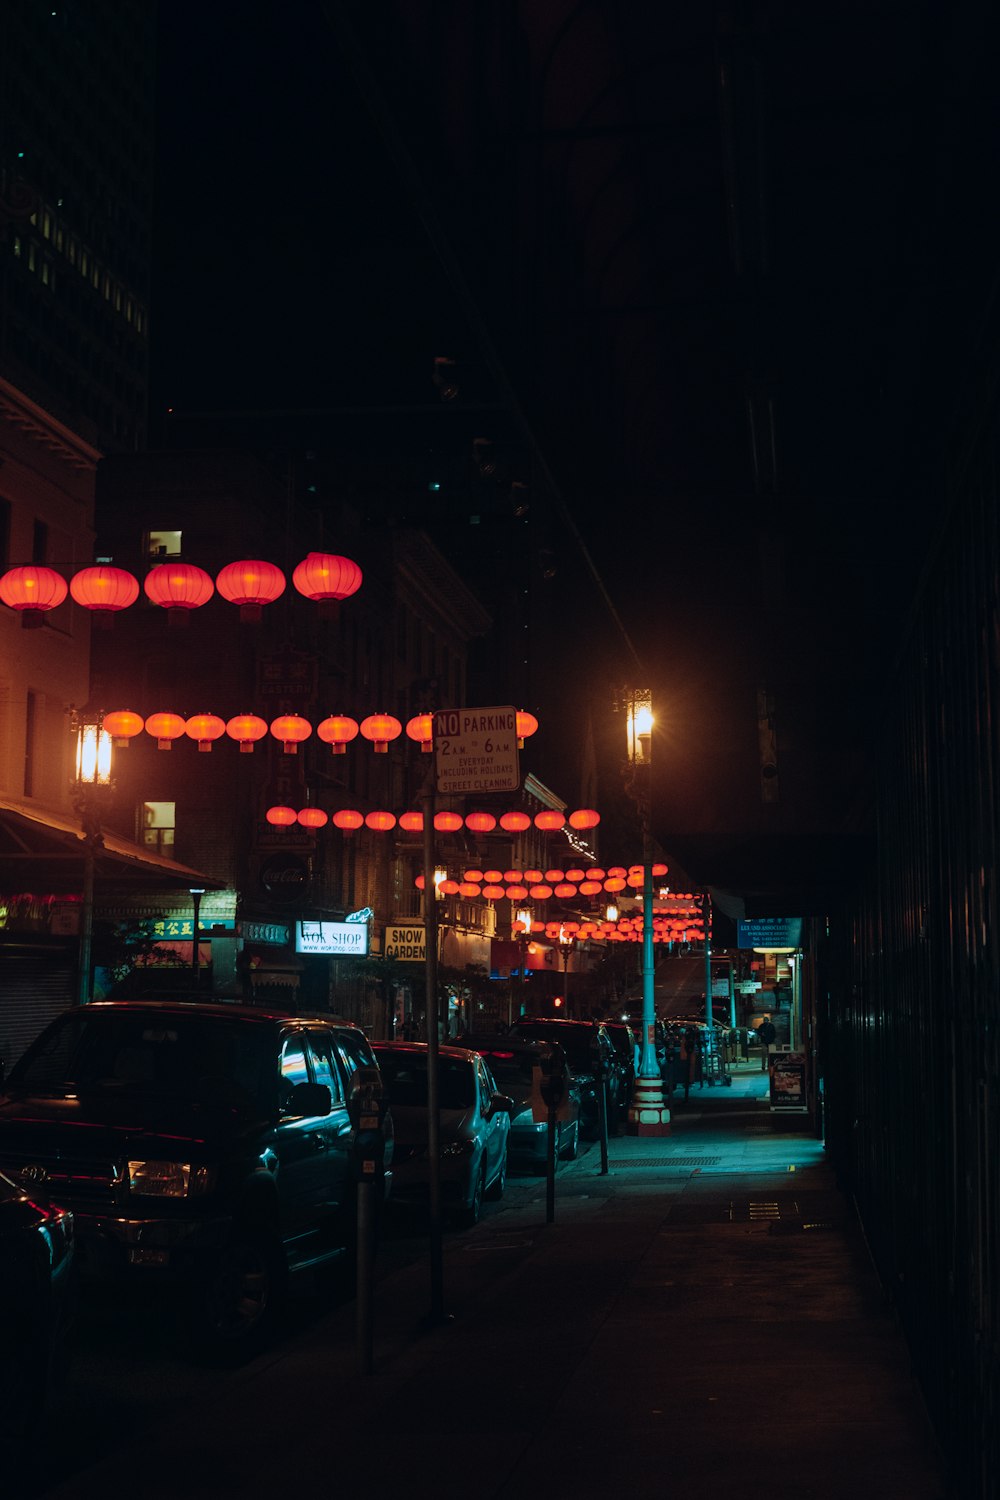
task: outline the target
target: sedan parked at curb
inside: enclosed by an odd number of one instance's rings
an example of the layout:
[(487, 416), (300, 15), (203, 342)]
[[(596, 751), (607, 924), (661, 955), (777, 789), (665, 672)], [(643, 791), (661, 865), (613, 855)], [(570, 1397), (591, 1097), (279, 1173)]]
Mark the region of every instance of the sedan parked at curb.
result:
[[(499, 1087), (514, 1100), (509, 1147), (511, 1162), (545, 1172), (548, 1152), (548, 1119), (536, 1120), (533, 1111), (534, 1070), (552, 1051), (547, 1042), (521, 1039), (506, 1035), (490, 1035), (470, 1033), (457, 1039), (461, 1045), (479, 1052), (488, 1064)], [(567, 1117), (557, 1122), (556, 1152), (558, 1159), (573, 1160), (577, 1155), (580, 1136), (580, 1089), (571, 1072), (569, 1077)]]
[[(440, 1176), (442, 1197), (462, 1224), (471, 1226), (479, 1221), (484, 1198), (499, 1199), (505, 1190), (513, 1100), (499, 1091), (488, 1065), (477, 1052), (445, 1044), (439, 1048), (438, 1092), (440, 1121)], [(425, 1201), (430, 1179), (428, 1149), (428, 1048), (426, 1043), (376, 1042), (373, 1047), (394, 1121), (395, 1141), (393, 1199)]]

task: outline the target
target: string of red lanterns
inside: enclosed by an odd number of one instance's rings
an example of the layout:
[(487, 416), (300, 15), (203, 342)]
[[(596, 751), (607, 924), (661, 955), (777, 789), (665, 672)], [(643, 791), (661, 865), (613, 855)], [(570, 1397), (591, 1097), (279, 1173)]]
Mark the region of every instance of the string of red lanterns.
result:
[[(184, 622), (193, 610), (203, 607), (218, 590), (220, 597), (239, 608), (242, 621), (260, 620), (263, 607), (279, 598), (286, 589), (286, 576), (274, 563), (258, 559), (242, 559), (225, 565), (213, 579), (196, 564), (177, 560), (154, 565), (143, 579), (142, 591), (152, 603), (164, 609), (172, 623)], [(101, 623), (108, 624), (115, 614), (133, 605), (140, 596), (140, 583), (133, 573), (110, 565), (89, 566), (75, 573), (68, 583), (53, 567), (34, 564), (7, 569), (0, 579), (0, 601), (21, 615), (25, 627), (41, 626), (45, 613), (62, 605), (68, 594)], [(358, 592), (364, 577), (356, 561), (336, 554), (311, 552), (293, 569), (292, 584), (299, 594), (320, 604), (336, 603)]]
[[(406, 811), (397, 818), (392, 813), (364, 814), (345, 809), (343, 813), (334, 814), (331, 820), (341, 829), (350, 830), (365, 825), (378, 831), (388, 831), (397, 825), (406, 832), (423, 832), (424, 816), (421, 811)], [(498, 819), (490, 814), (471, 813), (464, 816), (456, 812), (444, 810), (434, 814), (434, 828), (442, 832), (456, 832), (464, 826), (473, 832), (492, 831), (497, 825)], [(269, 808), (266, 814), (267, 820), (279, 826), (289, 826), (298, 819), (297, 810), (282, 806)], [(508, 871), (505, 877), (501, 872), (487, 871), (484, 878), (479, 871), (466, 871), (466, 883), (473, 883), (473, 877), (489, 879), (494, 876), (497, 881), (508, 878), (521, 880), (521, 872)], [(525, 827), (533, 823), (542, 831), (548, 831), (548, 824), (538, 821), (546, 815), (539, 813), (533, 819), (527, 814), (517, 815), (526, 819)], [(573, 885), (570, 889), (575, 893), (578, 888), (582, 890), (586, 872), (581, 869), (567, 872), (567, 876), (581, 882), (580, 886)], [(600, 813), (587, 808), (587, 827), (595, 827), (600, 821)], [(561, 870), (546, 871), (544, 878), (564, 878)], [(537, 876), (538, 881), (543, 880), (543, 872), (525, 872), (524, 879)], [(666, 875), (667, 865), (656, 865), (653, 871), (659, 875)], [(612, 876), (618, 871), (623, 877), (628, 874), (623, 867), (616, 867), (606, 875)], [(491, 824), (488, 831), (483, 826), (484, 818)], [(337, 822), (345, 814), (350, 821)], [(377, 816), (381, 821), (377, 823), (368, 820)], [(604, 870), (593, 872), (605, 878)], [(184, 727), (179, 733), (192, 733)], [(616, 889), (624, 888), (623, 879)], [(504, 824), (504, 814), (498, 822)], [(153, 718), (172, 718), (160, 715)], [(110, 716), (105, 715), (105, 726)]]

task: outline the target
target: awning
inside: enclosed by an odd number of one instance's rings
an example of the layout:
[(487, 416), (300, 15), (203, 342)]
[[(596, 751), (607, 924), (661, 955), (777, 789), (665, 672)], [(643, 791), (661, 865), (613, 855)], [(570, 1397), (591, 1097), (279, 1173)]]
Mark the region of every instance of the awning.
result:
[[(6, 883), (19, 888), (33, 888), (55, 894), (80, 890), (86, 833), (79, 819), (64, 811), (32, 800), (0, 796), (0, 865)], [(102, 830), (102, 839), (94, 854), (94, 879), (106, 885), (127, 881), (130, 890), (138, 886), (188, 890), (192, 885), (211, 890), (224, 889), (225, 883), (135, 844), (108, 830)]]

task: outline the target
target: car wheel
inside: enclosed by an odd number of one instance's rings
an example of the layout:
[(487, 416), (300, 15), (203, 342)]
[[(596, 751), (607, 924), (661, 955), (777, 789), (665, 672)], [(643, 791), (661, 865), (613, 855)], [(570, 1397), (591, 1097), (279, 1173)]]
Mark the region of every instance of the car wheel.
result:
[(474, 1227), (480, 1220), (485, 1190), (485, 1161), (477, 1174), (470, 1203), (465, 1206), (462, 1216), (462, 1221), (465, 1227)]
[(270, 1332), (284, 1287), (285, 1268), (282, 1250), (274, 1236), (263, 1230), (243, 1229), (234, 1232), (228, 1244), (221, 1250), (203, 1284), (201, 1302), (201, 1334), (205, 1342), (216, 1349), (239, 1354), (257, 1348)]
[(560, 1159), (568, 1161), (572, 1161), (576, 1159), (578, 1154), (580, 1134), (579, 1121), (577, 1120), (573, 1122), (572, 1133), (568, 1144), (562, 1147), (559, 1153)]
[(496, 1176), (488, 1191), (487, 1195), (491, 1201), (498, 1201), (503, 1198), (506, 1182), (508, 1161), (506, 1146)]

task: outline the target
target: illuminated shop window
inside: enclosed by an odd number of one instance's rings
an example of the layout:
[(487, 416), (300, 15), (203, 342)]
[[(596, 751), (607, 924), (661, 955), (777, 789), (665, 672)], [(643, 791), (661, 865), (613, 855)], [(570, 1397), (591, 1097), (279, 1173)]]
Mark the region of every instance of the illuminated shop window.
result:
[(175, 802), (142, 802), (140, 811), (141, 839), (143, 846), (165, 857), (172, 857), (174, 846), (175, 822)]
[(145, 544), (146, 553), (151, 561), (160, 562), (173, 558), (179, 558), (182, 554), (182, 531), (152, 530), (146, 533)]

